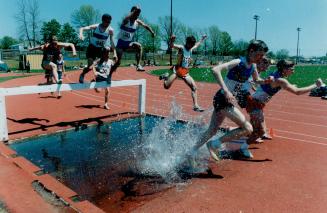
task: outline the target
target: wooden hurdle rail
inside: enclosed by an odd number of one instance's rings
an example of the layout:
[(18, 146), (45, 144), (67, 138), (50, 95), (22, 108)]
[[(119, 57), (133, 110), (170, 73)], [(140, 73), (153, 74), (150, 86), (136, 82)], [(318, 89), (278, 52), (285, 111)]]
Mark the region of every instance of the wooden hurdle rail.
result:
[(0, 141), (9, 141), (8, 132), (7, 120), (6, 109), (6, 105), (5, 100), (6, 96), (22, 95), (31, 94), (35, 94), (53, 92), (69, 91), (89, 89), (100, 88), (112, 87), (131, 86), (139, 86), (139, 98), (138, 111), (141, 115), (145, 114), (146, 94), (146, 79), (141, 79), (137, 80), (130, 80), (112, 81), (110, 85), (105, 82), (95, 82), (80, 84), (81, 83), (60, 84), (56, 84), (37, 86), (23, 86), (11, 88), (0, 88)]

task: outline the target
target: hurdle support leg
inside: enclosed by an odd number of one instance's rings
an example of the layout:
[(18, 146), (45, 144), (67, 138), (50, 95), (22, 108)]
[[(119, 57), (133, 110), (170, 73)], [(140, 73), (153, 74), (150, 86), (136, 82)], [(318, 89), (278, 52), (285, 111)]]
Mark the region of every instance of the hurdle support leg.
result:
[(144, 115), (145, 113), (146, 96), (146, 80), (143, 79), (141, 84), (139, 86), (139, 103), (138, 110), (141, 115)]
[(0, 91), (0, 141), (6, 142), (7, 140), (8, 142), (8, 132), (7, 123), (6, 110), (5, 97), (2, 93), (2, 91)]

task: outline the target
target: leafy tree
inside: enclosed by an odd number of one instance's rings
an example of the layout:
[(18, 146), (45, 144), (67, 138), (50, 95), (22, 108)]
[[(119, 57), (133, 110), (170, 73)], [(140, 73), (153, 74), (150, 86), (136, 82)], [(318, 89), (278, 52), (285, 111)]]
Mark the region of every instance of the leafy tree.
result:
[(226, 32), (221, 32), (220, 35), (218, 47), (218, 50), (220, 55), (225, 56), (231, 55), (233, 48), (233, 43), (230, 35)]
[(271, 59), (275, 59), (276, 57), (276, 56), (273, 51), (269, 51), (266, 55), (267, 57)]
[(39, 12), (40, 14), (39, 7), (39, 2), (36, 0), (29, 0), (28, 3), (28, 7), (29, 21), (30, 19), (29, 24), (31, 29), (31, 33), (33, 38), (33, 45), (36, 46), (36, 42), (38, 39), (37, 40), (38, 35), (37, 30), (38, 32)]
[(282, 50), (278, 50), (276, 53), (276, 57), (278, 60), (285, 59), (289, 58), (289, 51), (285, 49), (280, 49)]
[(232, 55), (235, 56), (241, 56), (246, 54), (246, 51), (249, 44), (250, 43), (244, 40), (238, 40), (234, 42), (233, 45)]
[[(82, 27), (87, 26), (101, 22), (100, 21), (100, 14), (99, 10), (94, 9), (93, 6), (89, 5), (83, 5), (78, 9), (74, 10), (71, 16), (71, 20), (73, 25), (77, 28), (81, 28)], [(89, 31), (86, 31), (87, 35), (88, 41), (90, 41), (91, 33), (93, 32)], [(84, 41), (84, 46), (86, 45)]]
[(214, 26), (210, 26), (208, 30), (209, 32), (209, 39), (211, 44), (212, 52), (213, 55), (217, 55), (219, 45), (220, 35), (221, 37), (221, 32), (217, 26), (213, 25)]
[[(169, 50), (170, 38), (171, 34), (170, 33), (170, 16), (166, 16), (164, 17), (159, 17), (160, 36), (162, 41), (167, 45), (167, 49)], [(174, 18), (173, 17), (173, 21), (172, 26), (173, 24), (172, 34), (176, 36), (176, 43), (182, 43), (183, 41), (181, 37), (180, 27), (181, 23), (178, 19)]]
[(72, 43), (76, 45), (79, 41), (79, 39), (75, 30), (69, 23), (65, 23), (62, 27), (60, 33), (59, 32), (58, 38), (60, 41)]
[(20, 43), (17, 40), (9, 36), (4, 36), (0, 41), (0, 49), (9, 49), (11, 45), (14, 45)]
[(145, 19), (141, 19), (146, 23), (152, 28), (156, 35), (155, 38), (152, 38), (152, 34), (142, 27), (139, 27), (137, 31), (138, 38), (138, 42), (139, 42), (142, 44), (144, 52), (151, 52), (159, 50), (161, 45), (161, 40), (159, 34), (160, 36), (159, 27), (160, 26), (153, 24), (149, 24)]
[(41, 29), (41, 33), (43, 42), (47, 42), (50, 37), (53, 36), (58, 36), (60, 32), (61, 28), (61, 26), (59, 22), (55, 19), (53, 19), (48, 22), (43, 22), (43, 25)]

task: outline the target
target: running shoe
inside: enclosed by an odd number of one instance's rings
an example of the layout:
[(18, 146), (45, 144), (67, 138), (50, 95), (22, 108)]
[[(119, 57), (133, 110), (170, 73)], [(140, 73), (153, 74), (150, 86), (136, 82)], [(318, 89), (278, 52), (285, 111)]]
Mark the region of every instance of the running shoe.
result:
[(272, 140), (272, 138), (269, 134), (265, 133), (261, 138), (261, 139), (266, 140)]
[(138, 65), (136, 69), (138, 71), (145, 71), (145, 69), (140, 65)]
[(110, 108), (108, 104), (109, 103), (105, 103), (104, 108), (108, 110), (110, 109)]
[(193, 111), (198, 112), (203, 112), (205, 110), (203, 109), (198, 106), (196, 107), (195, 108), (194, 106)]
[(168, 73), (165, 73), (159, 76), (159, 80), (167, 80), (169, 75)]
[(206, 145), (212, 158), (216, 161), (218, 162), (220, 160), (219, 155), (219, 150), (221, 143), (219, 139), (215, 139), (217, 140), (212, 140), (206, 143)]
[(246, 143), (243, 143), (240, 149), (240, 154), (241, 154), (243, 158), (250, 159), (254, 158), (253, 157), (253, 155), (248, 148), (250, 146)]

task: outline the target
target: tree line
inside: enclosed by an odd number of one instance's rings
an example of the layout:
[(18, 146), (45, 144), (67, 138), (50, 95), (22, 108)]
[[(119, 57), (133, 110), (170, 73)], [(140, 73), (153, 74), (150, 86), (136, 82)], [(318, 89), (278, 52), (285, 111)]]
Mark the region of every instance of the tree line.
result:
[[(56, 35), (59, 41), (69, 42), (75, 44), (79, 50), (83, 50), (88, 45), (89, 39), (83, 41), (79, 40), (77, 31), (80, 27), (90, 25), (96, 23), (100, 23), (101, 16), (100, 11), (94, 8), (90, 5), (83, 5), (79, 8), (74, 10), (71, 15), (71, 23), (60, 24), (55, 18), (49, 21), (44, 21), (40, 26), (39, 7), (38, 0), (16, 0), (18, 5), (15, 17), (19, 32), (19, 38), (17, 39), (7, 36), (0, 39), (0, 49), (8, 49), (11, 45), (26, 41), (30, 47), (46, 42), (51, 35)], [(205, 33), (208, 37), (203, 46), (202, 44), (197, 52), (204, 55), (225, 56), (237, 56), (242, 55), (248, 46), (248, 42), (244, 40), (233, 41), (228, 32), (220, 30), (218, 26), (214, 25), (200, 29), (193, 28), (184, 24), (176, 18), (173, 18), (173, 33), (177, 38), (176, 43), (183, 44), (187, 36), (192, 35), (198, 40)], [(157, 35), (154, 40), (144, 28), (138, 28), (135, 36), (135, 40), (143, 44), (144, 52), (156, 52), (163, 47), (168, 51), (170, 39), (170, 16), (159, 17), (157, 23), (150, 23), (145, 17), (140, 18), (150, 25)], [(282, 59), (289, 58), (289, 53), (287, 49), (282, 49), (274, 53), (271, 50), (268, 54), (269, 58)], [(86, 32), (88, 38), (90, 38), (92, 32)], [(116, 30), (116, 36), (118, 31)]]

